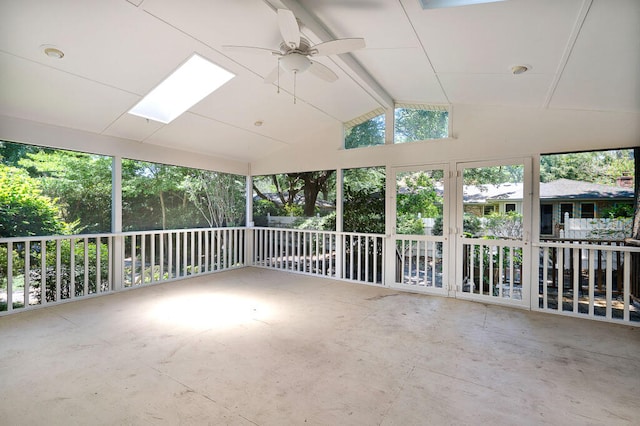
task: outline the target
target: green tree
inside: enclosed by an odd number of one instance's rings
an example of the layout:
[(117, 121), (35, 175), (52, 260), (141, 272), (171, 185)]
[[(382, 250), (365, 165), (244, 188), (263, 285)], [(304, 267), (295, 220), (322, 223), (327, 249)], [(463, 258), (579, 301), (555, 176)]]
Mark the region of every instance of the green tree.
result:
[(448, 111), (442, 111), (426, 110), (407, 108), (395, 108), (395, 117), (394, 142), (397, 143), (443, 138), (448, 137)]
[(378, 145), (383, 145), (385, 142), (385, 115), (383, 114), (350, 128), (345, 130), (345, 148), (349, 149), (354, 148)]
[[(321, 171), (317, 171), (294, 173), (278, 174), (256, 177), (254, 180), (253, 188), (258, 197), (264, 200), (271, 201), (276, 209), (281, 207), (292, 212), (298, 204), (303, 200), (304, 204), (302, 214), (307, 217), (315, 215), (317, 202), (319, 195), (323, 193), (323, 197), (326, 201), (330, 197), (329, 193), (335, 191), (335, 179), (331, 179), (335, 174), (335, 170), (325, 170)], [(274, 192), (277, 197), (277, 201), (270, 197), (264, 192)]]
[(0, 237), (10, 237), (40, 235), (52, 235), (68, 233), (69, 229), (61, 218), (58, 206), (48, 197), (42, 195), (42, 190), (38, 181), (28, 176), (27, 172), (21, 169), (0, 164)]
[(77, 223), (75, 233), (94, 233), (109, 232), (111, 227), (111, 169), (112, 159), (108, 157), (77, 152), (58, 150), (41, 150), (27, 152), (19, 162), (20, 167), (30, 171), (31, 176), (39, 180), (44, 194), (58, 201), (64, 221), (68, 223)]
[(612, 150), (608, 151), (598, 151), (562, 154), (545, 155), (540, 157), (540, 182), (548, 182), (559, 179), (568, 179), (580, 181), (613, 185), (619, 177), (626, 175), (633, 175), (634, 169), (634, 159), (633, 150)]
[(218, 227), (226, 225), (233, 226), (238, 226), (242, 224), (245, 212), (245, 196), (244, 177), (230, 174), (194, 169), (184, 177), (181, 186), (186, 192), (190, 200), (202, 215), (210, 227)]

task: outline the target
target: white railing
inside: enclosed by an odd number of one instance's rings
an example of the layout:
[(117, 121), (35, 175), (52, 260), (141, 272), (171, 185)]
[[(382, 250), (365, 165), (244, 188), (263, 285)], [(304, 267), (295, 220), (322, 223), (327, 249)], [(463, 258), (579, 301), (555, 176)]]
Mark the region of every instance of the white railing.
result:
[(565, 213), (564, 220), (564, 229), (560, 231), (560, 239), (567, 239), (596, 240), (620, 240), (631, 234), (633, 218), (595, 218), (591, 219), (581, 218), (570, 218), (569, 213)]
[(111, 291), (112, 287), (113, 244), (114, 234), (92, 234), (88, 235), (5, 238), (0, 239), (0, 314), (28, 308), (56, 303), (90, 296)]
[(245, 266), (245, 228), (216, 228), (160, 231), (132, 232), (117, 234), (105, 234), (4, 238), (0, 238), (0, 315), (27, 309), (84, 298), (147, 284), (163, 282), (202, 274)]
[(198, 228), (193, 229), (135, 232), (124, 233), (124, 254), (122, 266), (124, 287), (133, 287), (151, 283), (167, 281), (222, 270), (230, 269), (244, 266), (245, 228)]
[(446, 269), (443, 263), (445, 255), (446, 246), (443, 246), (444, 241), (444, 237), (432, 236), (404, 236), (396, 238), (396, 271), (395, 278), (396, 284), (401, 284), (410, 288), (417, 289), (422, 289), (441, 290), (446, 293), (447, 289), (446, 282), (443, 286), (443, 274)]
[(538, 256), (534, 256), (538, 264), (538, 280), (537, 303), (532, 302), (532, 309), (597, 319), (616, 320), (627, 322), (640, 322), (640, 310), (633, 303), (631, 297), (631, 277), (632, 253), (640, 253), (640, 248), (634, 247), (602, 244), (540, 242), (534, 245), (538, 251)]
[(375, 234), (339, 233), (330, 231), (270, 228), (253, 227), (253, 265), (256, 266), (314, 275), (332, 277), (338, 279), (376, 284), (382, 284), (384, 275), (384, 236)]
[(516, 301), (521, 302), (523, 298), (523, 258), (524, 242), (516, 240), (470, 239), (465, 239), (462, 245), (462, 287), (459, 289), (463, 295), (478, 296), (490, 299), (504, 301)]

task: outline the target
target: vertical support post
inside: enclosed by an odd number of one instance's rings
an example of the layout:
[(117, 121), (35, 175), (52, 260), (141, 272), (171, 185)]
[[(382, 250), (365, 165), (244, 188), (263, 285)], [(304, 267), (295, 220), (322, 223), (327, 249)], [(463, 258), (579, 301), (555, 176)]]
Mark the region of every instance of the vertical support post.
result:
[(255, 225), (253, 219), (253, 178), (249, 170), (249, 173), (246, 177), (246, 210), (245, 214), (246, 218), (246, 232), (244, 240), (245, 242), (245, 258), (244, 262), (245, 266), (254, 266), (256, 262), (256, 258), (254, 255), (254, 227)]
[(335, 267), (336, 275), (335, 277), (339, 279), (344, 279), (343, 266), (344, 252), (344, 248), (342, 235), (343, 229), (343, 220), (344, 202), (343, 198), (344, 190), (343, 186), (344, 182), (344, 174), (343, 169), (336, 169), (336, 183), (335, 187), (336, 189), (336, 227), (335, 254), (336, 252), (335, 260), (336, 264)]
[(122, 234), (122, 158), (119, 156), (114, 156), (112, 160), (112, 211), (111, 232), (114, 234), (113, 239), (113, 248), (111, 252), (113, 259), (111, 263), (113, 269), (111, 275), (112, 281), (110, 284), (112, 290), (119, 290), (123, 288), (124, 272), (124, 237)]

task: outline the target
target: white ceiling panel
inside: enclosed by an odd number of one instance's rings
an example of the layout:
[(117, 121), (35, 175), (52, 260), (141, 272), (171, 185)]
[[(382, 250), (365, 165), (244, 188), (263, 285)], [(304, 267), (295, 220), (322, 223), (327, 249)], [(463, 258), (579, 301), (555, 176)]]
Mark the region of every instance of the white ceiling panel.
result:
[(400, 48), (396, 49), (380, 49), (364, 50), (353, 55), (376, 77), (377, 81), (391, 93), (395, 100), (423, 102), (427, 100), (431, 103), (449, 103), (427, 59), (420, 48)]
[(550, 104), (551, 107), (602, 110), (637, 111), (640, 109), (640, 0), (601, 0), (594, 2), (585, 21)]
[(534, 107), (542, 107), (546, 98), (548, 89), (554, 77), (545, 75), (535, 74), (512, 75), (480, 74), (469, 75), (465, 74), (442, 74), (440, 79), (452, 103), (498, 105)]
[(152, 120), (148, 120), (144, 118), (127, 113), (123, 113), (120, 117), (109, 126), (103, 133), (105, 135), (138, 141), (143, 141), (164, 126), (163, 124)]
[[(290, 144), (309, 143), (325, 136), (323, 129), (341, 127), (341, 123), (325, 114), (303, 100), (299, 100), (294, 104), (292, 95), (281, 89), (279, 95), (275, 86), (247, 77), (237, 77), (219, 90), (220, 97), (233, 97), (234, 102), (223, 103), (217, 102), (211, 97), (207, 98), (193, 108), (193, 111), (203, 116), (210, 117), (239, 128), (244, 128), (261, 135)], [(261, 126), (254, 126), (257, 121), (263, 122)]]
[(407, 11), (437, 73), (445, 72), (466, 73), (509, 73), (510, 65), (523, 63), (531, 65), (537, 73), (555, 74), (582, 4), (582, 0), (512, 0), (501, 2), (433, 10), (422, 10), (417, 0), (401, 0)]
[[(13, 54), (43, 63), (79, 76), (141, 95), (145, 94), (172, 71), (200, 46), (197, 42), (125, 1), (112, 1), (88, 0), (84, 1), (64, 0), (48, 1), (26, 0), (2, 0), (1, 12), (3, 16), (0, 27), (0, 49)], [(42, 52), (39, 47), (44, 44), (57, 45), (65, 54), (65, 58), (53, 64)]]
[[(0, 114), (14, 117), (249, 162), (294, 145), (310, 150), (319, 145), (340, 147), (342, 122), (395, 102), (470, 104), (626, 111), (640, 111), (640, 0), (517, 0), (424, 11), (417, 0), (141, 0), (1, 0), (0, 11)], [(313, 43), (337, 37), (364, 37), (367, 47), (352, 54), (316, 58), (340, 77), (331, 85), (305, 72), (296, 79), (297, 104), (293, 104), (293, 75), (282, 74), (280, 95), (274, 86), (261, 82), (278, 62), (273, 55), (225, 51), (223, 45), (243, 45), (278, 49), (281, 41), (276, 8), (288, 7), (299, 15), (302, 33)], [(196, 51), (237, 75), (234, 79), (190, 109), (188, 114), (165, 126), (128, 115), (127, 110)], [(56, 45), (66, 54), (58, 61), (42, 54), (43, 44)], [(513, 76), (509, 68), (518, 63), (533, 67), (525, 75)]]
[(247, 130), (241, 129), (191, 113), (186, 113), (179, 117), (169, 126), (165, 126), (144, 142), (169, 147), (175, 149), (205, 154), (225, 158), (246, 160), (250, 161), (255, 160), (267, 154), (282, 149), (288, 145)]
[(0, 52), (0, 114), (61, 126), (99, 133), (115, 120), (135, 102), (137, 97), (127, 92), (67, 73), (41, 64)]

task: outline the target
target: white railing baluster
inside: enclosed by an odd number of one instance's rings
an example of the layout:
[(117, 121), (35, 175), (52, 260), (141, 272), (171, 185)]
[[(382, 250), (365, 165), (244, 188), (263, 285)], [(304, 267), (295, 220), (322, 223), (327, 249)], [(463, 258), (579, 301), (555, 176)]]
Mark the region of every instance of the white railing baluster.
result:
[(613, 252), (609, 250), (606, 253), (606, 279), (605, 283), (606, 287), (606, 318), (611, 320), (612, 316), (612, 291), (613, 281), (612, 276), (613, 266), (612, 264)]
[(632, 256), (630, 252), (625, 252), (624, 255), (623, 268), (624, 266), (623, 275), (623, 321), (629, 321), (630, 317), (629, 306), (630, 308), (630, 296), (631, 274)]
[(543, 273), (542, 278), (543, 276), (543, 309), (548, 309), (548, 274), (549, 250), (552, 250), (552, 248), (546, 247), (542, 247), (543, 251)]
[(101, 270), (101, 237), (96, 237), (96, 274), (95, 278), (96, 282), (96, 293), (102, 293)]
[(140, 275), (141, 279), (140, 281), (143, 285), (146, 281), (146, 237), (145, 233), (140, 235), (141, 239), (141, 244), (140, 267), (141, 271)]
[(373, 269), (374, 277), (373, 275), (372, 280), (375, 284), (376, 283), (378, 282), (377, 278), (378, 262), (377, 256), (378, 246), (378, 237), (374, 235), (373, 240)]
[(578, 314), (579, 308), (579, 292), (580, 266), (581, 254), (579, 248), (574, 248), (573, 251), (573, 312)]
[(56, 243), (56, 290), (55, 288), (56, 295), (55, 300), (57, 301), (62, 299), (61, 284), (61, 274), (62, 269), (61, 252), (61, 240), (57, 238)]
[[(506, 269), (504, 266), (504, 253), (505, 249), (512, 253), (514, 247), (505, 247), (499, 246), (498, 249), (498, 297), (503, 298), (504, 277), (506, 276)], [(510, 291), (508, 298), (513, 299), (513, 291)]]
[(590, 316), (594, 315), (595, 286), (595, 264), (596, 250), (590, 248), (589, 253), (589, 269), (588, 274), (589, 296), (589, 307), (588, 312)]
[(13, 311), (13, 242), (9, 241), (7, 244), (7, 311)]
[(25, 242), (25, 250), (24, 273), (24, 281), (23, 298), (24, 296), (23, 302), (25, 307), (29, 306), (30, 302), (29, 298), (30, 288), (30, 272), (31, 268), (30, 263), (30, 256), (31, 248), (30, 241)]
[(41, 304), (44, 305), (47, 303), (47, 294), (46, 275), (47, 271), (46, 270), (47, 266), (46, 261), (46, 244), (45, 240), (40, 240), (40, 251), (41, 263), (40, 261), (41, 275), (40, 281), (41, 289)]
[(84, 294), (85, 296), (89, 294), (90, 294), (89, 283), (89, 261), (88, 238), (85, 237), (83, 240), (84, 260)]
[(563, 309), (563, 303), (564, 281), (564, 248), (562, 248), (557, 251), (558, 252), (557, 257), (557, 262), (558, 266), (557, 268), (558, 274), (557, 287), (558, 289), (557, 294), (557, 310), (562, 313)]

